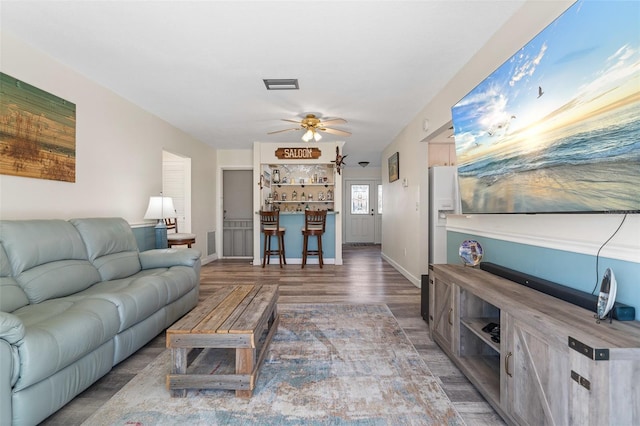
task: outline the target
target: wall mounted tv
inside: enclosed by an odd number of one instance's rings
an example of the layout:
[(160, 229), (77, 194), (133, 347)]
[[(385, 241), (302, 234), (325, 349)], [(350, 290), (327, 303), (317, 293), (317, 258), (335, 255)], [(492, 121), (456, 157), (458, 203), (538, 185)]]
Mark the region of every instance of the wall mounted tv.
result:
[(640, 212), (640, 40), (638, 23), (640, 1), (585, 1), (579, 0), (455, 105), (452, 110), (462, 209), (463, 213), (527, 213)]

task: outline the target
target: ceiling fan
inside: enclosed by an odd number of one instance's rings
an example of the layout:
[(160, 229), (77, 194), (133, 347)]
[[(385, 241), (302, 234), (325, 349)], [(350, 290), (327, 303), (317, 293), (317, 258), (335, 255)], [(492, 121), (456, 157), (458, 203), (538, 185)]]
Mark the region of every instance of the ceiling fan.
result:
[(305, 118), (301, 120), (282, 119), (282, 121), (290, 122), (298, 124), (300, 127), (291, 128), (270, 132), (267, 134), (273, 134), (290, 131), (302, 130), (306, 131), (302, 137), (303, 141), (308, 142), (312, 140), (319, 141), (322, 137), (319, 132), (325, 132), (342, 136), (351, 136), (350, 132), (338, 129), (327, 127), (327, 125), (340, 124), (348, 123), (347, 121), (341, 118), (337, 118), (325, 119), (319, 118), (314, 114), (306, 114)]

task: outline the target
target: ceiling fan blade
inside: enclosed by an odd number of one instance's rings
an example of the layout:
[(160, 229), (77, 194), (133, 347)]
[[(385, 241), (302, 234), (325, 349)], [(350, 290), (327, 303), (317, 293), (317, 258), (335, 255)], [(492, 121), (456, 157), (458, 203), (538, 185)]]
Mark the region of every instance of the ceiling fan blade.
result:
[(350, 132), (336, 129), (326, 128), (324, 128), (324, 127), (318, 130), (333, 134), (343, 136), (350, 136), (351, 134)]
[(285, 132), (290, 131), (296, 131), (301, 129), (299, 128), (291, 128), (287, 129), (281, 130), (269, 132), (266, 134), (273, 134)]
[(299, 120), (285, 119), (281, 119), (281, 121), (292, 122), (292, 123), (301, 124), (301, 121)]
[(321, 124), (324, 125), (328, 123), (332, 123), (335, 124), (339, 123), (341, 124), (345, 124), (348, 122), (344, 119), (340, 118), (332, 118), (334, 119), (321, 120)]

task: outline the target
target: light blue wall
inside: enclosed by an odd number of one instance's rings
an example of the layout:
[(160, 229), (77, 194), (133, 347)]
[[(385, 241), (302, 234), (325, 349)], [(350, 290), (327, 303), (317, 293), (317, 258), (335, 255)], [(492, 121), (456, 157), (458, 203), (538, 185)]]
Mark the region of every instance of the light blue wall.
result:
[[(467, 239), (477, 240), (483, 248), (484, 255), (482, 260), (493, 263), (588, 293), (597, 294), (602, 276), (606, 268), (612, 268), (618, 285), (616, 301), (635, 307), (636, 311), (636, 320), (640, 320), (640, 264), (621, 260), (600, 257), (598, 262), (594, 256), (518, 243), (480, 236), (449, 231), (447, 235), (447, 261), (451, 264), (461, 264), (458, 252), (460, 244)], [(596, 262), (599, 269), (596, 273)]]
[(155, 229), (153, 224), (148, 226), (132, 228), (133, 233), (137, 243), (139, 251), (144, 251), (156, 248), (155, 247)]

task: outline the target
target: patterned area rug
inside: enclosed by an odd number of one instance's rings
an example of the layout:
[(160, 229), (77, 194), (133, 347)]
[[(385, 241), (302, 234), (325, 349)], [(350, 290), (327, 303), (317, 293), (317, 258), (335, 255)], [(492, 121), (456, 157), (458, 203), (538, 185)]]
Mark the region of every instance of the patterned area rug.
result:
[[(249, 399), (235, 398), (235, 391), (217, 390), (190, 390), (186, 398), (171, 398), (165, 387), (165, 377), (170, 369), (170, 351), (165, 351), (83, 424), (90, 425), (171, 425), (179, 424), (229, 425), (463, 425), (463, 421), (407, 337), (386, 305), (294, 304), (279, 304), (280, 325), (268, 351), (253, 396)], [(224, 370), (230, 350), (202, 351), (194, 363), (196, 369), (205, 368), (210, 372)]]

